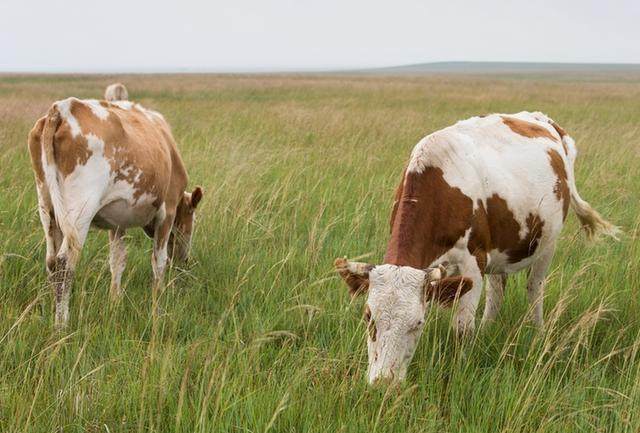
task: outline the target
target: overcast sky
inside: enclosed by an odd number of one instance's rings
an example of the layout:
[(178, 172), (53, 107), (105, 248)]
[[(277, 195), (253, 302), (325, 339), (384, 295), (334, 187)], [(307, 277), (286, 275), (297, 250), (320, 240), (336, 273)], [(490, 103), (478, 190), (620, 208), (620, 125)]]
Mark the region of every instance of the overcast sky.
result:
[(86, 0), (0, 0), (0, 71), (70, 71), (74, 72), (157, 71), (237, 71), (354, 68), (456, 60), (481, 61), (588, 62), (640, 63), (640, 0), (431, 0), (317, 0), (212, 0), (208, 1)]

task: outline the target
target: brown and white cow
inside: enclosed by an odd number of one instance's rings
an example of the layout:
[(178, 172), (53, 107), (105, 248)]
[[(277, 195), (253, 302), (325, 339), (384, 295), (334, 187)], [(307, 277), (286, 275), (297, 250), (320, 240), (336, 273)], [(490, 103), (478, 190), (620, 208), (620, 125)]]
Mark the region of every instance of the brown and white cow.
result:
[(128, 92), (124, 84), (120, 83), (115, 83), (108, 86), (105, 90), (104, 99), (108, 101), (113, 101), (128, 100)]
[(202, 190), (198, 187), (191, 193), (185, 191), (188, 181), (187, 174), (169, 127), (161, 114), (127, 101), (110, 102), (69, 98), (53, 104), (47, 115), (39, 119), (29, 134), (28, 143), (36, 181), (40, 217), (46, 237), (46, 264), (50, 280), (54, 287), (56, 307), (55, 324), (60, 327), (67, 323), (72, 276), (90, 226), (109, 230), (110, 247), (111, 295), (117, 299), (121, 294), (121, 276), (125, 266), (126, 252), (123, 236), (127, 228), (140, 227), (153, 239), (152, 263), (155, 287), (160, 284), (169, 256), (185, 260), (189, 253), (194, 221), (194, 211), (202, 197)]
[(488, 275), (483, 324), (493, 320), (501, 306), (506, 275), (526, 268), (530, 269), (527, 289), (532, 321), (539, 326), (543, 326), (543, 285), (557, 240), (570, 207), (574, 210), (589, 237), (603, 234), (615, 237), (619, 229), (606, 221), (578, 194), (574, 178), (575, 142), (553, 120), (541, 113), (522, 112), (510, 115), (496, 114), (468, 119), (427, 136), (415, 146), (396, 194), (391, 219), (391, 235), (382, 265), (376, 266), (336, 259), (336, 268), (347, 284), (352, 295), (369, 291), (365, 313), (368, 325), (369, 382), (385, 377), (403, 380), (423, 328), (427, 305), (433, 300), (449, 306), (457, 296), (459, 300), (453, 324), (459, 334), (469, 333), (475, 326), (475, 315), (481, 294), (484, 276)]

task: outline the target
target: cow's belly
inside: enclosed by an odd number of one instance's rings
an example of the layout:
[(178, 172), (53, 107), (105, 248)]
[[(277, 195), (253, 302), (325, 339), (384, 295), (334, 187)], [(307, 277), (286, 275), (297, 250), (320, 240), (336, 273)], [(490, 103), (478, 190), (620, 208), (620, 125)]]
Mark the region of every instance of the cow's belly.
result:
[(139, 227), (143, 227), (149, 224), (153, 219), (156, 214), (157, 210), (151, 203), (140, 204), (136, 206), (132, 206), (126, 199), (120, 199), (111, 202), (100, 209), (93, 219), (92, 224), (96, 227), (104, 229)]
[(519, 261), (514, 263), (509, 260), (509, 256), (504, 252), (494, 249), (487, 254), (487, 264), (485, 270), (485, 274), (511, 274), (527, 268), (534, 262), (537, 257), (541, 247), (540, 245), (534, 254)]

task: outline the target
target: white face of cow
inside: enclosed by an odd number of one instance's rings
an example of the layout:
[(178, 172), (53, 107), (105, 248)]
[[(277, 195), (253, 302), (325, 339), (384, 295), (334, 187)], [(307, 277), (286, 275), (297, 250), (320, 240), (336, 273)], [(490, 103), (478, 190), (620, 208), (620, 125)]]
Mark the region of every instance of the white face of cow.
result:
[(392, 379), (404, 380), (408, 366), (415, 352), (424, 324), (426, 305), (424, 287), (427, 272), (409, 267), (400, 267), (392, 265), (381, 265), (373, 268), (369, 274), (369, 286), (367, 304), (365, 308), (365, 319), (367, 323), (367, 339), (369, 364), (368, 379), (371, 384), (380, 379)]
[(368, 380), (371, 385), (380, 380), (401, 381), (405, 378), (409, 364), (415, 352), (419, 338), (424, 328), (426, 310), (430, 302), (435, 300), (444, 305), (448, 306), (459, 296), (471, 289), (471, 280), (461, 277), (444, 277), (445, 269), (441, 267), (421, 270), (406, 266), (384, 265), (374, 266), (337, 259), (335, 265), (338, 272), (347, 284), (352, 295), (356, 295), (368, 290), (368, 297), (365, 309), (365, 319), (367, 323), (368, 369)]

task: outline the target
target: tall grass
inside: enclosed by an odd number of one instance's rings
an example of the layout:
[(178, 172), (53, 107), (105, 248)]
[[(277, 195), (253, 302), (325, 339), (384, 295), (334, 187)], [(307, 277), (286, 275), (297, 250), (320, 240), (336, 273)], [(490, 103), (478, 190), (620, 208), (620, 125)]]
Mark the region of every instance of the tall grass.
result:
[[(640, 247), (638, 241), (640, 225), (640, 76), (614, 80), (601, 76), (559, 77), (470, 77), (200, 76), (122, 76), (133, 98), (162, 112), (170, 120), (193, 183), (203, 185), (206, 193), (199, 212), (193, 262), (187, 269), (172, 268), (156, 309), (152, 308), (150, 243), (138, 230), (127, 233), (129, 260), (123, 279), (125, 297), (119, 304), (110, 304), (106, 233), (91, 232), (76, 274), (69, 329), (62, 334), (52, 331), (52, 298), (46, 285), (44, 246), (25, 138), (31, 126), (53, 100), (68, 96), (98, 97), (113, 77), (0, 76), (0, 432), (285, 432), (506, 431), (547, 432), (588, 431), (635, 432), (640, 431)], [(527, 307), (523, 275), (510, 278), (503, 310), (495, 324), (462, 346), (451, 334), (449, 310), (431, 311), (406, 383), (398, 389), (367, 388), (362, 300), (351, 301), (331, 269), (334, 257), (345, 255), (380, 262), (385, 247), (392, 194), (412, 146), (427, 133), (466, 117), (489, 112), (516, 112), (524, 109), (545, 111), (575, 137), (578, 147), (577, 177), (580, 194), (627, 233), (620, 242), (587, 243), (570, 215), (549, 275), (545, 303), (546, 331), (538, 334), (524, 320)]]

